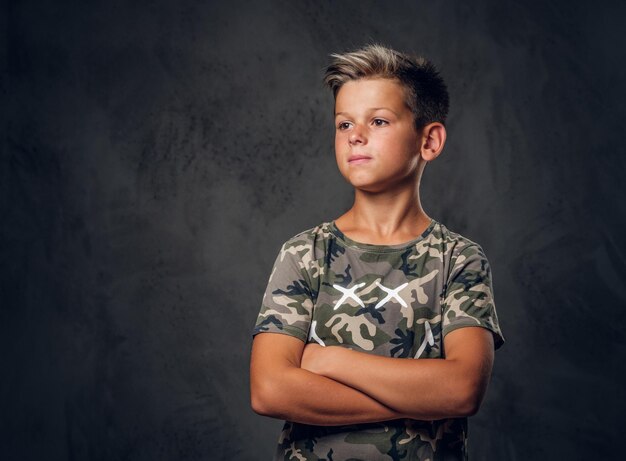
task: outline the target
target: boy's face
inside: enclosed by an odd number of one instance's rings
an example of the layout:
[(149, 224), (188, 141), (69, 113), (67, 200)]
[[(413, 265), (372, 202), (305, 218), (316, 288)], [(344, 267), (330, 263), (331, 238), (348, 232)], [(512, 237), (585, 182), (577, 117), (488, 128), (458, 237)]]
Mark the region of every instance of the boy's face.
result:
[(420, 154), (421, 134), (416, 131), (412, 113), (405, 103), (403, 87), (396, 81), (378, 78), (379, 79), (362, 79), (345, 83), (338, 92), (335, 105), (335, 147), (337, 163), (341, 173), (355, 188), (371, 192), (378, 192), (392, 189), (404, 184), (414, 183), (417, 178)]

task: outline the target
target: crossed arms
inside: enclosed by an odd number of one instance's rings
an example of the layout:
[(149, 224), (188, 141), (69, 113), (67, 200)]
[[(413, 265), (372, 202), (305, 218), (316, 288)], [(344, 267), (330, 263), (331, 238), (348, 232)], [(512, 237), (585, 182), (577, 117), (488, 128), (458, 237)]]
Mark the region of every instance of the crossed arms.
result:
[(382, 421), (401, 418), (431, 420), (472, 415), (479, 409), (489, 381), (494, 357), (494, 347), (492, 333), (483, 327), (464, 327), (451, 332), (444, 337), (445, 359), (422, 359), (382, 357), (336, 346), (322, 347), (316, 344), (305, 344), (295, 337), (278, 333), (261, 333), (255, 336), (252, 347), (250, 377), (252, 409), (259, 414), (295, 422), (318, 425), (338, 425)]

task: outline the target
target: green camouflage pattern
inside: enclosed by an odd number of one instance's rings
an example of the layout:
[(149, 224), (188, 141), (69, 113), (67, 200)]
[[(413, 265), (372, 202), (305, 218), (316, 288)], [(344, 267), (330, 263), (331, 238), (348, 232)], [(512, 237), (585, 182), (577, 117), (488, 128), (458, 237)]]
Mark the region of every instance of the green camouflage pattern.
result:
[[(499, 326), (493, 298), (489, 263), (480, 246), (434, 220), (418, 239), (399, 245), (374, 245), (359, 243), (345, 236), (331, 221), (296, 235), (282, 246), (272, 271), (253, 333), (271, 332), (287, 334), (306, 342), (316, 342), (323, 346), (337, 345), (381, 356), (418, 359), (444, 357), (443, 337), (454, 329), (470, 326), (485, 327), (493, 333), (495, 347), (499, 348), (504, 342)], [(317, 426), (286, 421), (278, 442), (275, 460), (453, 460), (466, 459), (467, 417), (434, 421), (420, 421), (408, 419), (344, 426)]]

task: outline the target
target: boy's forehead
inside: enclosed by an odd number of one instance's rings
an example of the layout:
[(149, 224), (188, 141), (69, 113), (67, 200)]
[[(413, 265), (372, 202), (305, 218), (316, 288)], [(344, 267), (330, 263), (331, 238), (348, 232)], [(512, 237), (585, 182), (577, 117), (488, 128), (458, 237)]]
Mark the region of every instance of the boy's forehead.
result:
[(338, 91), (335, 101), (335, 114), (337, 115), (352, 108), (366, 108), (370, 109), (383, 108), (398, 108), (400, 105), (406, 107), (405, 89), (400, 82), (394, 79), (382, 78), (365, 78), (346, 82)]
[(403, 93), (404, 88), (400, 81), (396, 79), (385, 78), (381, 77), (369, 77), (367, 78), (362, 78), (354, 80), (349, 80), (345, 83), (342, 86), (339, 90), (338, 95), (347, 89), (356, 92), (396, 92)]

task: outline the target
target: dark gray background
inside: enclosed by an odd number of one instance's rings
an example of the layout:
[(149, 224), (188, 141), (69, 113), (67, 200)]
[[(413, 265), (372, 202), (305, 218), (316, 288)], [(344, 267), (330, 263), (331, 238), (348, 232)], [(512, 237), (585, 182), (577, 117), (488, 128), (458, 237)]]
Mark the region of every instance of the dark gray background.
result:
[(248, 404), (250, 334), (274, 257), (283, 241), (302, 230), (336, 217), (351, 204), (351, 191), (336, 171), (333, 153), (332, 98), (320, 82), (328, 54), (375, 41), (428, 56), (438, 64), (450, 88), (452, 105), (445, 153), (426, 169), (422, 189), (425, 211), (452, 229), (482, 244), (492, 264), (497, 307), (507, 344), (499, 351), (487, 399), (469, 426), (473, 460), (616, 459), (623, 441), (625, 349), (624, 326), (626, 259), (623, 237), (626, 206), (624, 142), (626, 39), (623, 30), (626, 7), (618, 2), (525, 1), (196, 2), (156, 1), (13, 1), (6, 4), (2, 21), (2, 153), (0, 167), (1, 276), (0, 321), (0, 459), (8, 460), (265, 460), (273, 450), (281, 422), (254, 415)]

